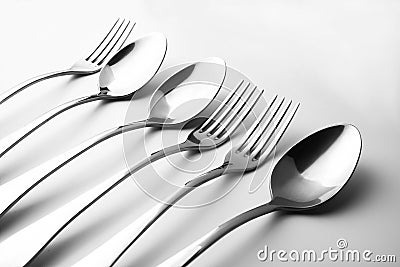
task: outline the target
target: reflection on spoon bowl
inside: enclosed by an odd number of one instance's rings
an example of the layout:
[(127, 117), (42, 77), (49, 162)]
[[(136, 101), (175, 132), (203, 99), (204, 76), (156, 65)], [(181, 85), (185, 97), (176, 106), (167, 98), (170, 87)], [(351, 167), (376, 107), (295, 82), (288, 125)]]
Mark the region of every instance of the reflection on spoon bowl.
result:
[(333, 197), (345, 184), (351, 176), (359, 159), (362, 144), (360, 134), (356, 127), (352, 125), (336, 125), (322, 130), (313, 134), (300, 142), (290, 149), (279, 161), (276, 165), (273, 171), (271, 181), (271, 192), (273, 196), (272, 203), (286, 206), (286, 208), (311, 208)]
[(172, 76), (157, 89), (151, 97), (150, 106), (150, 113), (148, 121), (162, 122), (169, 125), (183, 124), (193, 119), (206, 108), (217, 95), (224, 82), (226, 71), (226, 64), (221, 58), (209, 58), (185, 67)]

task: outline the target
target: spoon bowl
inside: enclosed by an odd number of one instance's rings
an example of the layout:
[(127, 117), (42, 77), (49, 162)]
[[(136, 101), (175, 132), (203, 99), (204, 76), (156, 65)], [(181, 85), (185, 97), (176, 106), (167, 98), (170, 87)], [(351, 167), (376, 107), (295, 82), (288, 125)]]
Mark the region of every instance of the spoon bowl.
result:
[(159, 33), (152, 33), (141, 38), (119, 50), (102, 69), (99, 76), (99, 86), (100, 92), (114, 98), (119, 97), (131, 96), (132, 95), (150, 81), (159, 69), (165, 57), (167, 49), (167, 40), (163, 34)]
[(200, 113), (204, 110), (217, 95), (224, 82), (226, 74), (226, 65), (225, 61), (219, 58), (214, 57), (205, 59), (199, 62), (193, 63), (182, 68), (172, 75), (162, 84), (161, 84), (153, 94), (150, 101), (149, 117), (148, 122), (163, 122), (163, 126), (168, 126), (182, 124), (194, 119)]
[(352, 125), (348, 124), (346, 125), (336, 125), (318, 131), (304, 139), (292, 147), (276, 164), (271, 177), (271, 186), (272, 204), (288, 208), (301, 209), (311, 208), (328, 200), (334, 196), (346, 183), (352, 175), (359, 160), (362, 145), (361, 136), (357, 128)]

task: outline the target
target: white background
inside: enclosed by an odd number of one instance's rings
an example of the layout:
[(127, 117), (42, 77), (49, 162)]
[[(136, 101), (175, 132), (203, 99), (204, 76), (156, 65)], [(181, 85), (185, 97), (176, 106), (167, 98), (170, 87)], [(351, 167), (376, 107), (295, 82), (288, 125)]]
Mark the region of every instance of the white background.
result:
[[(126, 17), (137, 21), (131, 40), (143, 34), (155, 31), (163, 32), (168, 37), (168, 53), (162, 68), (211, 56), (220, 56), (232, 67), (241, 70), (255, 83), (267, 90), (266, 97), (276, 93), (301, 102), (302, 106), (293, 124), (279, 145), (277, 153), (281, 153), (304, 136), (322, 127), (339, 122), (352, 123), (359, 127), (363, 137), (363, 150), (360, 163), (352, 179), (342, 194), (323, 210), (312, 214), (271, 214), (242, 227), (223, 239), (194, 262), (192, 266), (263, 266), (270, 263), (257, 261), (257, 251), (267, 245), (272, 249), (298, 250), (311, 249), (319, 250), (335, 247), (337, 238), (346, 238), (351, 249), (369, 249), (378, 254), (394, 254), (399, 252), (399, 178), (398, 155), (400, 127), (399, 115), (400, 65), (400, 1), (225, 1), (127, 1), (98, 1), (2, 0), (0, 4), (0, 31), (1, 37), (0, 92), (34, 75), (67, 67), (94, 47), (117, 17)], [(146, 151), (143, 146), (143, 130), (124, 136), (137, 145), (124, 156), (123, 137), (114, 138), (96, 147), (49, 178), (12, 210), (0, 223), (0, 241), (30, 223), (65, 203), (126, 166), (125, 156), (140, 159), (145, 153), (159, 148), (156, 143), (146, 142)], [(61, 116), (39, 130), (0, 160), (0, 183), (4, 183), (101, 131), (124, 123), (126, 111), (134, 111), (128, 118), (145, 119), (148, 94), (143, 93), (136, 101), (105, 104), (95, 103), (80, 107)], [(161, 262), (220, 223), (249, 208), (269, 200), (268, 183), (253, 195), (248, 193), (250, 180), (245, 176), (229, 195), (214, 204), (195, 209), (173, 209), (155, 224), (122, 258), (119, 266), (152, 266)], [(38, 266), (68, 266), (78, 260), (150, 208), (155, 202), (137, 188), (131, 179), (98, 203), (62, 233), (34, 263)], [(51, 108), (77, 97), (96, 92), (98, 75), (77, 79), (59, 78), (36, 85), (0, 107), (0, 138), (5, 136)], [(156, 168), (164, 170), (170, 166), (169, 175), (182, 175), (165, 161)], [(236, 178), (228, 177), (216, 185), (215, 190), (231, 185)], [(229, 146), (219, 149), (215, 167), (222, 159)], [(141, 172), (142, 176), (154, 174), (150, 168)], [(257, 173), (266, 174), (268, 169), (264, 168)]]

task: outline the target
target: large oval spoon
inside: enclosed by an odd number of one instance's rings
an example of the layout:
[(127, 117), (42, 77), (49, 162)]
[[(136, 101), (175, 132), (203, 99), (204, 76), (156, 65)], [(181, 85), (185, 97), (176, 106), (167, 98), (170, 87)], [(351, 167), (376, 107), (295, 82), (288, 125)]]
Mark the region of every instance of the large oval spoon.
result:
[(0, 141), (0, 158), (20, 142), (40, 127), (60, 114), (74, 107), (94, 101), (105, 100), (114, 101), (123, 99), (133, 96), (134, 93), (150, 81), (157, 72), (161, 65), (165, 57), (167, 46), (167, 42), (165, 36), (160, 33), (153, 33), (139, 39), (119, 50), (107, 63), (100, 72), (99, 81), (99, 88), (100, 92), (96, 94), (75, 99), (59, 106), (49, 111), (19, 130), (7, 136)]
[(321, 130), (305, 138), (290, 149), (278, 162), (275, 166), (272, 174), (270, 188), (272, 200), (270, 202), (247, 211), (222, 224), (160, 265), (158, 267), (165, 267), (186, 266), (219, 240), (238, 227), (254, 219), (278, 210), (293, 210), (300, 211), (310, 209), (320, 205), (335, 196), (351, 177), (357, 165), (360, 156), (362, 144), (360, 133), (355, 126), (346, 124), (329, 127)]
[[(131, 123), (108, 130), (96, 136), (60, 155), (46, 162), (0, 186), (0, 218), (10, 209), (22, 199), (26, 194), (52, 174), (71, 161), (98, 144), (110, 138), (125, 132), (131, 131), (145, 127), (171, 127), (185, 124), (194, 118), (208, 106), (217, 95), (225, 79), (226, 71), (226, 65), (223, 59), (217, 58), (210, 58), (202, 61), (184, 66), (179, 69), (160, 85), (152, 95), (150, 103), (150, 114), (148, 119)], [(187, 103), (190, 103), (190, 108), (187, 108)]]

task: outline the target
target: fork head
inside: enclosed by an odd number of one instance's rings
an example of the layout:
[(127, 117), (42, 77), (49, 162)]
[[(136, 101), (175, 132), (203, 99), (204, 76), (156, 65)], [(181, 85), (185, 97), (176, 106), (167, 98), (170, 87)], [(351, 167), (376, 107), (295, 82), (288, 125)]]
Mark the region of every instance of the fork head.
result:
[(85, 58), (83, 58), (74, 63), (70, 69), (77, 74), (89, 74), (97, 72), (102, 68), (110, 57), (116, 52), (123, 47), (124, 44), (130, 35), (136, 23), (129, 20), (122, 20), (118, 18), (113, 25), (109, 31), (103, 39), (93, 51)]
[(228, 164), (227, 171), (230, 172), (242, 172), (254, 170), (268, 157), (287, 129), (296, 113), (300, 104), (298, 103), (294, 105), (292, 100), (285, 104), (285, 98), (282, 98), (279, 102), (276, 95), (269, 103), (249, 129), (241, 141), (239, 145), (232, 148), (225, 158), (225, 163)]
[(194, 146), (200, 150), (207, 149), (212, 149), (226, 142), (250, 113), (262, 95), (264, 90), (257, 90), (257, 87), (252, 85), (248, 82), (242, 81), (228, 95), (209, 118), (198, 128), (191, 132), (187, 140), (192, 146)]

